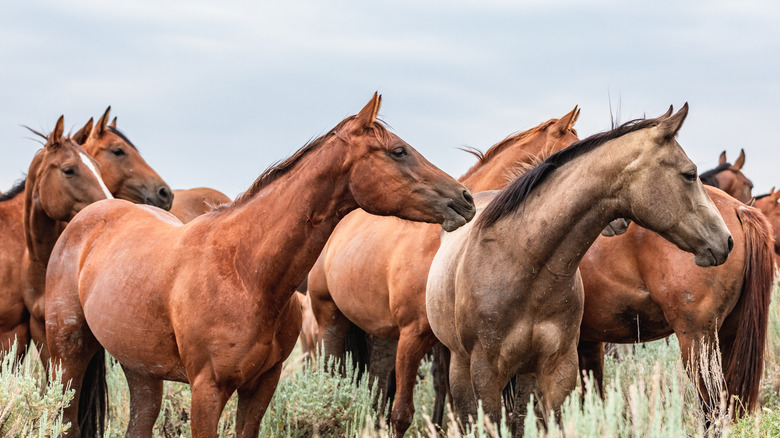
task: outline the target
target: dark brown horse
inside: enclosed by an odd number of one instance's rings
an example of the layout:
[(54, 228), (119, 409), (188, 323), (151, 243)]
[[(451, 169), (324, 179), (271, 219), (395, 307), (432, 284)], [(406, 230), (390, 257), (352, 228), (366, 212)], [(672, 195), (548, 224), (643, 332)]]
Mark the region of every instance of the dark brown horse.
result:
[[(696, 363), (700, 341), (714, 354), (714, 336), (718, 336), (728, 394), (739, 397), (734, 413), (749, 412), (757, 407), (768, 318), (767, 314), (773, 277), (772, 231), (768, 222), (758, 210), (748, 207), (717, 189), (707, 186), (707, 192), (718, 208), (734, 239), (734, 249), (726, 263), (715, 268), (704, 269), (695, 265), (687, 255), (653, 232), (632, 224), (625, 234), (609, 238), (599, 237), (584, 257), (580, 265), (585, 291), (584, 313), (578, 349), (581, 372), (592, 372), (600, 389), (602, 384), (603, 366), (603, 343), (629, 343), (653, 341), (676, 333), (685, 364)], [(719, 404), (719, 394), (709, 394), (702, 376), (695, 376), (706, 412)]]
[(500, 420), (502, 388), (516, 375), (525, 394), (534, 380), (539, 386), (544, 412), (557, 411), (577, 381), (577, 345), (584, 298), (578, 266), (583, 254), (612, 220), (625, 217), (663, 233), (664, 237), (689, 253), (686, 258), (703, 267), (723, 264), (734, 244), (726, 225), (698, 179), (695, 167), (674, 138), (687, 114), (687, 104), (676, 114), (658, 119), (638, 120), (578, 142), (555, 154), (499, 192), (482, 192), (476, 202), (483, 209), (474, 223), (443, 236), (441, 246), (434, 259), (428, 277), (426, 304), (431, 327), (438, 338), (451, 351), (450, 384), (454, 403), (463, 424), (476, 416), (478, 399), (492, 421)]
[(101, 178), (98, 163), (73, 139), (63, 136), (63, 117), (60, 117), (53, 131), (48, 137), (43, 149), (36, 154), (30, 166), (25, 185), (23, 217), (25, 249), (21, 262), (21, 281), (24, 304), (30, 314), (30, 327), (32, 338), (42, 350), (42, 358), (47, 364), (48, 355), (45, 349), (45, 337), (43, 321), (44, 311), (44, 286), (46, 267), (53, 247), (69, 220), (90, 203), (113, 197)]
[(229, 204), (232, 200), (222, 193), (214, 189), (202, 187), (183, 190), (175, 190), (173, 206), (171, 207), (170, 212), (185, 224), (197, 217), (211, 211), (217, 207), (225, 204)]
[[(101, 173), (108, 188), (114, 196), (136, 202), (150, 202), (154, 205), (165, 207), (167, 202), (156, 196), (169, 190), (167, 185), (151, 167), (147, 164), (127, 137), (116, 129), (116, 119), (107, 125), (110, 107), (95, 127), (91, 119), (81, 129), (70, 138), (73, 142), (86, 145), (85, 149), (100, 165)], [(0, 239), (3, 243), (0, 247), (0, 342), (4, 348), (16, 338), (20, 346), (26, 346), (30, 338), (29, 315), (23, 299), (21, 272), (21, 262), (26, 248), (23, 217), (25, 180), (24, 180), (0, 197)], [(43, 342), (44, 338), (40, 329), (37, 342)], [(48, 136), (30, 130), (47, 141)], [(24, 347), (17, 350), (19, 356), (25, 352)]]
[[(359, 209), (350, 214), (337, 226), (309, 276), (309, 296), (326, 354), (344, 356), (346, 333), (352, 323), (373, 336), (398, 340), (395, 373), (395, 399), (390, 420), (396, 435), (403, 435), (410, 425), (414, 413), (413, 392), (421, 359), (438, 342), (430, 328), (425, 308), (425, 288), (429, 268), (440, 242), (440, 228), (435, 226), (374, 216)], [(559, 120), (553, 119), (525, 132), (511, 136), (494, 146), (485, 154), (477, 153), (479, 161), (459, 180), (473, 191), (501, 188), (514, 178), (519, 167), (549, 150), (558, 150), (578, 140), (572, 127), (580, 111), (576, 108)]]
[(752, 192), (753, 184), (741, 171), (745, 161), (745, 155), (744, 150), (741, 150), (738, 159), (733, 165), (727, 162), (725, 150), (722, 152), (719, 158), (719, 165), (715, 168), (700, 175), (700, 178), (704, 184), (719, 188), (741, 202), (748, 204), (752, 199)]
[(376, 94), (359, 114), (348, 118), (280, 164), (264, 172), (250, 188), (234, 202), (185, 225), (168, 213), (117, 200), (102, 202), (84, 210), (70, 224), (54, 248), (47, 277), (47, 337), (53, 360), (63, 363), (63, 381), (69, 381), (76, 392), (73, 403), (65, 411), (65, 421), (71, 421), (70, 436), (78, 436), (87, 424), (100, 429), (99, 416), (77, 415), (80, 398), (90, 392), (90, 382), (104, 389), (106, 380), (97, 378), (104, 363), (103, 348), (123, 365), (131, 395), (131, 415), (128, 436), (149, 436), (161, 405), (163, 380), (187, 381), (192, 387), (191, 424), (193, 437), (216, 437), (220, 413), (231, 394), (238, 391), (237, 435), (255, 437), (280, 375), (282, 363), (292, 350), (301, 327), (300, 304), (292, 295), (314, 262), (337, 223), (349, 212), (359, 207), (377, 214), (442, 224), (443, 229), (453, 230), (466, 223), (475, 212), (471, 194), (376, 120), (381, 100)]

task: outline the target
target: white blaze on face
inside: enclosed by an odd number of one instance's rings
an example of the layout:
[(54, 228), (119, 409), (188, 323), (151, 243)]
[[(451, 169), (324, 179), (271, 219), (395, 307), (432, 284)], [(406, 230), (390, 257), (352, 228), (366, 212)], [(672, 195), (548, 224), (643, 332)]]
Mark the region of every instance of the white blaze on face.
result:
[(108, 200), (109, 199), (113, 199), (112, 195), (106, 186), (100, 175), (89, 157), (84, 153), (79, 152), (80, 156), (83, 163), (90, 169), (97, 180)]

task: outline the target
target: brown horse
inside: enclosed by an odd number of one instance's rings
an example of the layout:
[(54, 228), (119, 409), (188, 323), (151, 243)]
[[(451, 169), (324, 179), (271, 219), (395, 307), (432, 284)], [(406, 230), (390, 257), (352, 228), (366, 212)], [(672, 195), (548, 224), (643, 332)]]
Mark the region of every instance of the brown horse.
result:
[[(764, 344), (768, 320), (767, 313), (773, 276), (771, 229), (765, 218), (755, 209), (748, 207), (717, 189), (706, 186), (707, 192), (718, 208), (734, 239), (734, 250), (726, 263), (715, 268), (703, 269), (690, 262), (689, 257), (654, 233), (633, 224), (624, 235), (597, 239), (580, 264), (585, 291), (585, 301), (579, 348), (580, 369), (584, 372), (592, 372), (599, 388), (602, 384), (604, 342), (617, 343), (645, 342), (676, 334), (685, 364), (695, 364), (700, 341), (714, 354), (714, 336), (718, 335), (727, 392), (739, 398), (735, 413), (741, 413), (743, 406), (749, 413), (757, 406), (760, 379), (762, 374)], [(709, 394), (702, 376), (694, 377), (698, 384), (705, 412), (719, 404), (719, 394)]]
[[(396, 435), (403, 435), (410, 425), (414, 413), (413, 392), (421, 359), (438, 342), (430, 328), (425, 309), (425, 287), (431, 262), (439, 246), (441, 230), (434, 226), (375, 216), (358, 209), (348, 215), (337, 227), (309, 275), (309, 292), (312, 308), (319, 330), (319, 339), (324, 342), (325, 354), (344, 356), (345, 338), (351, 322), (370, 334), (382, 338), (397, 339), (395, 400), (390, 421)], [(559, 120), (553, 119), (530, 130), (507, 138), (493, 147), (485, 155), (477, 154), (479, 161), (459, 180), (473, 191), (503, 188), (515, 175), (518, 167), (549, 150), (556, 150), (578, 140), (572, 128), (580, 111), (576, 108)]]
[(450, 385), (453, 401), (463, 424), (476, 416), (478, 399), (492, 421), (500, 420), (502, 390), (516, 374), (523, 393), (535, 379), (542, 394), (540, 400), (545, 412), (558, 411), (566, 396), (574, 389), (577, 377), (577, 343), (584, 299), (578, 264), (587, 249), (612, 220), (625, 217), (663, 233), (664, 237), (691, 253), (699, 266), (715, 266), (725, 262), (733, 243), (726, 225), (698, 179), (695, 167), (674, 138), (687, 114), (687, 103), (677, 114), (659, 119), (637, 120), (572, 145), (555, 154), (499, 192), (487, 192), (477, 196), (477, 208), (484, 207), (474, 223), (457, 232), (446, 234), (431, 266), (427, 287), (426, 307), (433, 332), (451, 352)]
[(185, 224), (197, 217), (211, 211), (217, 207), (225, 204), (229, 204), (232, 200), (222, 193), (214, 189), (203, 187), (184, 190), (174, 190), (175, 197), (170, 212)]
[[(142, 158), (133, 144), (120, 132), (116, 129), (116, 119), (108, 126), (109, 108), (95, 127), (92, 120), (70, 138), (73, 142), (85, 145), (85, 150), (100, 163), (101, 173), (108, 188), (114, 196), (136, 202), (151, 202), (155, 205), (165, 207), (165, 203), (156, 195), (169, 190), (167, 185), (158, 175)], [(29, 314), (24, 303), (20, 266), (26, 247), (23, 216), (25, 180), (0, 197), (0, 239), (4, 243), (0, 247), (0, 341), (4, 351), (16, 338), (20, 346), (26, 346), (30, 339)], [(146, 191), (144, 196), (139, 195), (141, 189), (146, 187), (154, 188)], [(37, 341), (43, 343), (42, 324)], [(30, 130), (47, 141), (49, 136)], [(20, 347), (17, 351), (21, 356), (26, 349)]]
[[(98, 169), (99, 165), (82, 147), (71, 138), (63, 137), (63, 117), (60, 117), (53, 131), (48, 137), (43, 149), (36, 154), (29, 168), (24, 193), (23, 224), (26, 247), (21, 260), (21, 274), (22, 296), (25, 306), (30, 314), (30, 331), (38, 346), (44, 348), (45, 338), (43, 321), (44, 309), (44, 285), (46, 268), (52, 248), (69, 220), (89, 204), (112, 196), (102, 179)], [(47, 364), (48, 354), (42, 348), (42, 358)]]
[(778, 199), (780, 199), (780, 191), (776, 191), (773, 187), (769, 194), (758, 196), (755, 199), (755, 208), (759, 209), (767, 218), (772, 226), (775, 258), (775, 265), (780, 267), (780, 209), (778, 205)]
[(128, 436), (150, 436), (162, 399), (162, 379), (189, 382), (192, 389), (192, 435), (216, 437), (219, 416), (230, 395), (238, 390), (237, 435), (255, 436), (278, 381), (282, 364), (295, 345), (301, 325), (300, 303), (292, 295), (314, 262), (338, 221), (350, 211), (359, 207), (378, 214), (442, 224), (443, 229), (453, 230), (467, 222), (475, 212), (471, 194), (376, 120), (381, 100), (376, 94), (359, 114), (349, 117), (280, 164), (265, 171), (249, 189), (234, 202), (184, 225), (168, 213), (116, 200), (99, 203), (84, 210), (70, 224), (54, 248), (47, 278), (47, 337), (53, 360), (62, 362), (64, 379), (77, 391), (73, 403), (65, 411), (65, 420), (73, 424), (68, 434), (76, 437), (87, 426), (101, 428), (100, 415), (77, 415), (80, 396), (90, 393), (90, 382), (102, 388), (93, 401), (104, 400), (105, 380), (98, 378), (104, 365), (103, 347), (123, 365), (131, 395), (131, 415)]
[(719, 165), (715, 168), (700, 175), (700, 178), (704, 184), (719, 188), (740, 201), (747, 204), (752, 200), (752, 192), (753, 184), (741, 171), (745, 161), (745, 155), (744, 150), (741, 150), (738, 159), (733, 165), (727, 162), (725, 150), (722, 152), (719, 158)]
[(114, 197), (127, 200), (136, 203), (153, 205), (169, 211), (174, 199), (171, 189), (147, 163), (141, 157), (136, 147), (116, 126), (116, 118), (109, 124), (111, 107), (109, 106), (93, 128), (92, 118), (73, 137), (87, 152), (91, 156), (101, 164), (101, 169), (105, 183)]

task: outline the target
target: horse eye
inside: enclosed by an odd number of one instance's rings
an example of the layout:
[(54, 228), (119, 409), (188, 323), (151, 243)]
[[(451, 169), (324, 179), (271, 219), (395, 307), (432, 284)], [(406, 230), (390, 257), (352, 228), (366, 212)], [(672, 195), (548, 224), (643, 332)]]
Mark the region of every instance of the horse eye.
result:
[(111, 151), (114, 155), (118, 157), (123, 156), (125, 155), (125, 151), (123, 149), (119, 148), (116, 148)]
[(75, 169), (71, 167), (67, 167), (69, 168), (62, 169), (62, 173), (66, 175), (67, 176), (71, 176), (75, 175)]
[(401, 147), (396, 147), (391, 153), (394, 157), (399, 158), (400, 158), (407, 155), (407, 152), (405, 148)]
[(692, 182), (696, 180), (697, 176), (697, 173), (694, 171), (691, 171), (683, 173), (684, 178), (687, 180)]

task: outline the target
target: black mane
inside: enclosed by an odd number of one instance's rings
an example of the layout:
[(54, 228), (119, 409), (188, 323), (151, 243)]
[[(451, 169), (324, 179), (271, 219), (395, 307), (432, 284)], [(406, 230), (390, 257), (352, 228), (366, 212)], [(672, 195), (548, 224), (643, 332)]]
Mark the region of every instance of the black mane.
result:
[(702, 173), (699, 177), (703, 184), (711, 186), (718, 188), (718, 183), (716, 178), (715, 180), (715, 175), (732, 167), (732, 164), (728, 163), (724, 163), (719, 165), (715, 168), (706, 172)]
[(567, 163), (601, 146), (609, 141), (627, 134), (649, 127), (657, 125), (658, 119), (637, 119), (625, 123), (609, 131), (593, 135), (583, 140), (572, 144), (566, 148), (553, 154), (543, 162), (514, 181), (500, 192), (483, 211), (475, 226), (483, 228), (491, 226), (504, 216), (518, 209), (532, 191), (549, 177), (554, 170)]
[(14, 198), (25, 190), (26, 180), (26, 176), (16, 182), (12, 188), (8, 191), (4, 193), (0, 194), (0, 202), (8, 201)]

